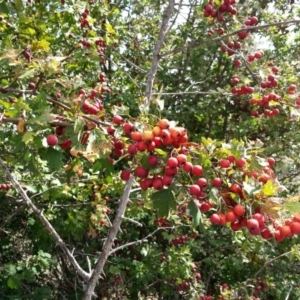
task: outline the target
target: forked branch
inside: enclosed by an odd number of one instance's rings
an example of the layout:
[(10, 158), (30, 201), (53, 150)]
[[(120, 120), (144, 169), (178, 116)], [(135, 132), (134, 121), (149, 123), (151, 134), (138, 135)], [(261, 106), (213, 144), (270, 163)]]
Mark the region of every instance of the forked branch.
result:
[(150, 72), (149, 71), (147, 82), (145, 95), (146, 99), (146, 103), (149, 107), (151, 98), (153, 86), (154, 79), (156, 75), (158, 69), (159, 57), (160, 51), (164, 42), (164, 40), (168, 31), (168, 23), (171, 17), (173, 10), (174, 10), (175, 0), (169, 0), (168, 6), (163, 17), (162, 23), (160, 29), (159, 35), (154, 49), (151, 67)]
[(126, 208), (132, 185), (134, 180), (134, 176), (131, 176), (125, 185), (123, 193), (120, 200), (119, 207), (116, 214), (115, 218), (110, 228), (108, 236), (105, 242), (100, 256), (97, 261), (91, 277), (86, 286), (85, 293), (82, 300), (91, 300), (94, 292), (95, 287), (100, 276), (103, 272), (104, 266), (108, 258), (111, 253), (113, 243), (116, 236), (120, 229), (120, 227)]
[(36, 217), (38, 217), (52, 237), (54, 238), (57, 243), (63, 251), (75, 269), (85, 282), (89, 281), (90, 274), (83, 270), (78, 263), (73, 255), (69, 250), (64, 242), (55, 229), (52, 225), (43, 214), (43, 211), (39, 210), (34, 204), (28, 196), (22, 187), (19, 182), (12, 174), (2, 159), (0, 157), (0, 166), (4, 173), (7, 178), (12, 184), (20, 194), (25, 204), (32, 210)]

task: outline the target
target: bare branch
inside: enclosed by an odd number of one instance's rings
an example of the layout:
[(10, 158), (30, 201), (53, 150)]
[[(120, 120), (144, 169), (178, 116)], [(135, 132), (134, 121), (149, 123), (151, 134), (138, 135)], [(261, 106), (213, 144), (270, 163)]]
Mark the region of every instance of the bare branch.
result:
[(118, 247), (113, 249), (109, 254), (110, 255), (111, 255), (116, 252), (123, 249), (133, 245), (148, 241), (147, 239), (152, 236), (157, 232), (161, 230), (165, 230), (170, 228), (161, 227), (159, 228), (158, 228), (154, 231), (142, 239), (135, 241), (124, 244)]
[(181, 92), (159, 93), (153, 93), (153, 95), (163, 95), (167, 96), (182, 95), (192, 95), (196, 94), (209, 95), (220, 95), (229, 96), (233, 96), (233, 94), (232, 93), (224, 92), (219, 92), (211, 91), (203, 92), (194, 91), (190, 92)]
[(139, 222), (130, 218), (124, 217), (123, 216), (123, 220), (126, 221), (130, 222), (138, 226), (142, 227), (143, 225)]
[(90, 274), (84, 271), (79, 265), (72, 253), (71, 253), (62, 239), (51, 224), (43, 214), (43, 212), (38, 209), (27, 195), (26, 193), (20, 184), (17, 179), (15, 179), (2, 159), (0, 157), (0, 166), (3, 170), (7, 178), (13, 185), (20, 194), (26, 204), (40, 220), (53, 238), (54, 238), (57, 243), (64, 252), (68, 258), (70, 262), (84, 281), (88, 281), (90, 277)]
[(257, 277), (268, 265), (274, 261), (279, 259), (292, 253), (292, 251), (287, 251), (289, 252), (286, 252), (274, 258), (269, 260), (254, 274), (253, 278), (257, 278)]
[(275, 26), (287, 25), (292, 24), (296, 24), (300, 23), (300, 20), (296, 20), (295, 19), (286, 21), (280, 22), (278, 22), (267, 24), (255, 26), (244, 27), (240, 29), (227, 34), (222, 35), (222, 36), (206, 40), (199, 42), (192, 42), (185, 46), (177, 48), (174, 49), (163, 53), (159, 55), (159, 58), (161, 58), (174, 54), (182, 52), (188, 49), (198, 47), (203, 45), (207, 45), (213, 43), (219, 42), (222, 40), (235, 35), (241, 32), (246, 31), (251, 31), (268, 28)]
[(153, 55), (151, 67), (150, 72), (149, 71), (146, 87), (146, 93), (145, 91), (146, 102), (147, 106), (149, 106), (151, 98), (153, 86), (154, 79), (158, 69), (158, 65), (160, 57), (160, 55), (159, 54), (168, 30), (168, 23), (171, 17), (172, 13), (174, 9), (175, 1), (173, 0), (169, 0), (169, 3), (164, 15), (163, 18), (160, 30), (158, 39), (156, 43)]
[(107, 238), (105, 242), (100, 256), (98, 259), (93, 272), (86, 286), (85, 293), (82, 300), (91, 300), (96, 285), (100, 275), (103, 273), (103, 269), (106, 262), (110, 254), (112, 246), (118, 232), (119, 232), (121, 223), (125, 212), (128, 199), (132, 185), (134, 180), (134, 176), (131, 176), (125, 185), (123, 194), (122, 194), (118, 209), (115, 218), (111, 227)]

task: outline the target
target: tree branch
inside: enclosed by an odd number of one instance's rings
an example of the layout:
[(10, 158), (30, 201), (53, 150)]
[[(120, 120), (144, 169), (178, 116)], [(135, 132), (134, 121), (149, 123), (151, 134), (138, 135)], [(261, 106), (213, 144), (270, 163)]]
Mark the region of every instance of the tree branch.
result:
[(171, 17), (172, 13), (174, 9), (175, 1), (173, 0), (169, 0), (169, 3), (164, 15), (163, 18), (160, 30), (158, 39), (156, 43), (153, 55), (151, 67), (148, 77), (146, 87), (145, 98), (146, 96), (146, 105), (149, 106), (151, 98), (153, 86), (154, 79), (158, 69), (158, 64), (160, 57), (159, 53), (163, 44), (166, 34), (168, 30), (168, 23)]
[(88, 281), (90, 277), (90, 274), (84, 271), (79, 265), (72, 253), (71, 253), (62, 239), (51, 224), (43, 214), (43, 212), (38, 209), (27, 195), (26, 193), (20, 184), (17, 179), (15, 179), (2, 159), (0, 157), (0, 166), (3, 170), (7, 178), (13, 185), (20, 194), (26, 204), (40, 220), (53, 238), (54, 238), (57, 243), (66, 255), (71, 263), (78, 273), (83, 279), (84, 281)]
[(275, 26), (287, 25), (292, 24), (296, 24), (300, 23), (300, 20), (287, 20), (289, 21), (278, 22), (267, 24), (255, 26), (244, 27), (240, 29), (227, 34), (222, 35), (222, 36), (199, 42), (193, 42), (188, 44), (188, 45), (171, 50), (163, 53), (159, 55), (159, 58), (161, 58), (184, 51), (188, 49), (198, 47), (203, 45), (207, 45), (213, 43), (219, 42), (222, 40), (235, 35), (241, 32), (246, 31), (253, 31), (255, 30), (269, 28)]
[(116, 216), (111, 227), (107, 238), (104, 245), (100, 256), (98, 259), (92, 274), (86, 286), (85, 293), (82, 300), (91, 300), (94, 292), (95, 287), (100, 276), (103, 271), (104, 266), (110, 254), (114, 239), (115, 239), (117, 234), (120, 229), (120, 226), (125, 212), (128, 199), (134, 179), (132, 175), (125, 185), (124, 189), (116, 215)]

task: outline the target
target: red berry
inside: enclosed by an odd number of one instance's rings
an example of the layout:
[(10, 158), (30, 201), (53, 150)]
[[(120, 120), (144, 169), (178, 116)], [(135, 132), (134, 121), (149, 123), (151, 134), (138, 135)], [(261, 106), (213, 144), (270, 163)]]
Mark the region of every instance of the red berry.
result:
[(140, 166), (138, 166), (135, 170), (135, 175), (140, 178), (146, 178), (148, 175), (148, 170)]
[(275, 163), (275, 159), (273, 158), (268, 158), (267, 160), (268, 162), (270, 167), (274, 165)]
[(170, 157), (169, 159), (168, 157), (167, 164), (166, 162), (167, 166), (172, 167), (170, 168), (177, 167), (178, 165), (178, 160), (174, 157)]
[(120, 176), (122, 180), (127, 181), (130, 177), (131, 174), (129, 170), (124, 170), (122, 171)]
[(190, 191), (191, 195), (198, 195), (199, 194), (201, 190), (199, 186), (197, 185), (191, 185), (190, 187)]
[(150, 155), (147, 160), (149, 165), (153, 167), (154, 166), (156, 166), (158, 162), (158, 157), (155, 155)]
[(241, 167), (239, 168), (244, 168), (246, 164), (246, 160), (243, 158), (239, 158), (237, 159), (236, 160), (236, 166)]
[(183, 170), (188, 173), (192, 171), (193, 167), (192, 163), (188, 162), (186, 162), (183, 166)]
[(203, 168), (199, 165), (194, 165), (192, 169), (192, 174), (195, 176), (201, 176), (203, 173)]
[(114, 116), (113, 119), (113, 123), (119, 125), (123, 122), (123, 118), (120, 116)]
[(217, 188), (220, 188), (222, 186), (223, 182), (221, 178), (214, 178), (212, 182), (213, 186)]
[(238, 205), (235, 206), (233, 210), (233, 212), (234, 212), (236, 216), (240, 217), (244, 215), (245, 211), (245, 208), (242, 206), (238, 204)]
[(207, 180), (204, 178), (199, 178), (197, 182), (197, 183), (201, 189), (201, 187), (205, 187), (207, 184)]
[(163, 184), (164, 185), (161, 177), (157, 177), (153, 179), (153, 183), (152, 184), (153, 188), (157, 190), (161, 190), (163, 188)]
[(291, 230), (293, 234), (299, 234), (300, 232), (300, 222), (293, 221), (290, 225)]
[(219, 161), (219, 164), (221, 168), (226, 168), (230, 167), (230, 163), (231, 164), (229, 160), (227, 159), (223, 159)]
[(47, 144), (50, 146), (54, 146), (58, 144), (58, 139), (56, 135), (49, 135), (47, 138)]
[(232, 211), (228, 211), (226, 214), (226, 219), (227, 221), (232, 223), (236, 221), (237, 219), (237, 218), (236, 214)]
[(292, 236), (292, 231), (290, 226), (284, 225), (286, 226), (282, 226), (279, 230), (280, 231), (280, 235), (283, 237), (288, 237)]
[(215, 213), (210, 216), (210, 220), (212, 224), (219, 224), (220, 222), (220, 216), (217, 214)]
[(247, 226), (249, 230), (254, 231), (257, 229), (259, 229), (259, 222), (255, 219), (249, 219), (247, 222)]

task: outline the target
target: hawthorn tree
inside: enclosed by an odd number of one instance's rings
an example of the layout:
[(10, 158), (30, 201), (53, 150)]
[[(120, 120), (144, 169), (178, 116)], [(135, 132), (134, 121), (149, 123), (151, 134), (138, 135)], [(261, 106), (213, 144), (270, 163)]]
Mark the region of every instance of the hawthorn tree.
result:
[(296, 45), (298, 41), (299, 7), (294, 1), (178, 1), (27, 1), (0, 1), (0, 71), (1, 147), (0, 164), (1, 174), (0, 273), (1, 297), (7, 299), (145, 299), (151, 297), (158, 299), (299, 299), (299, 245), (300, 221), (297, 177), (299, 173), (298, 143), (300, 99), (297, 90), (298, 61)]

